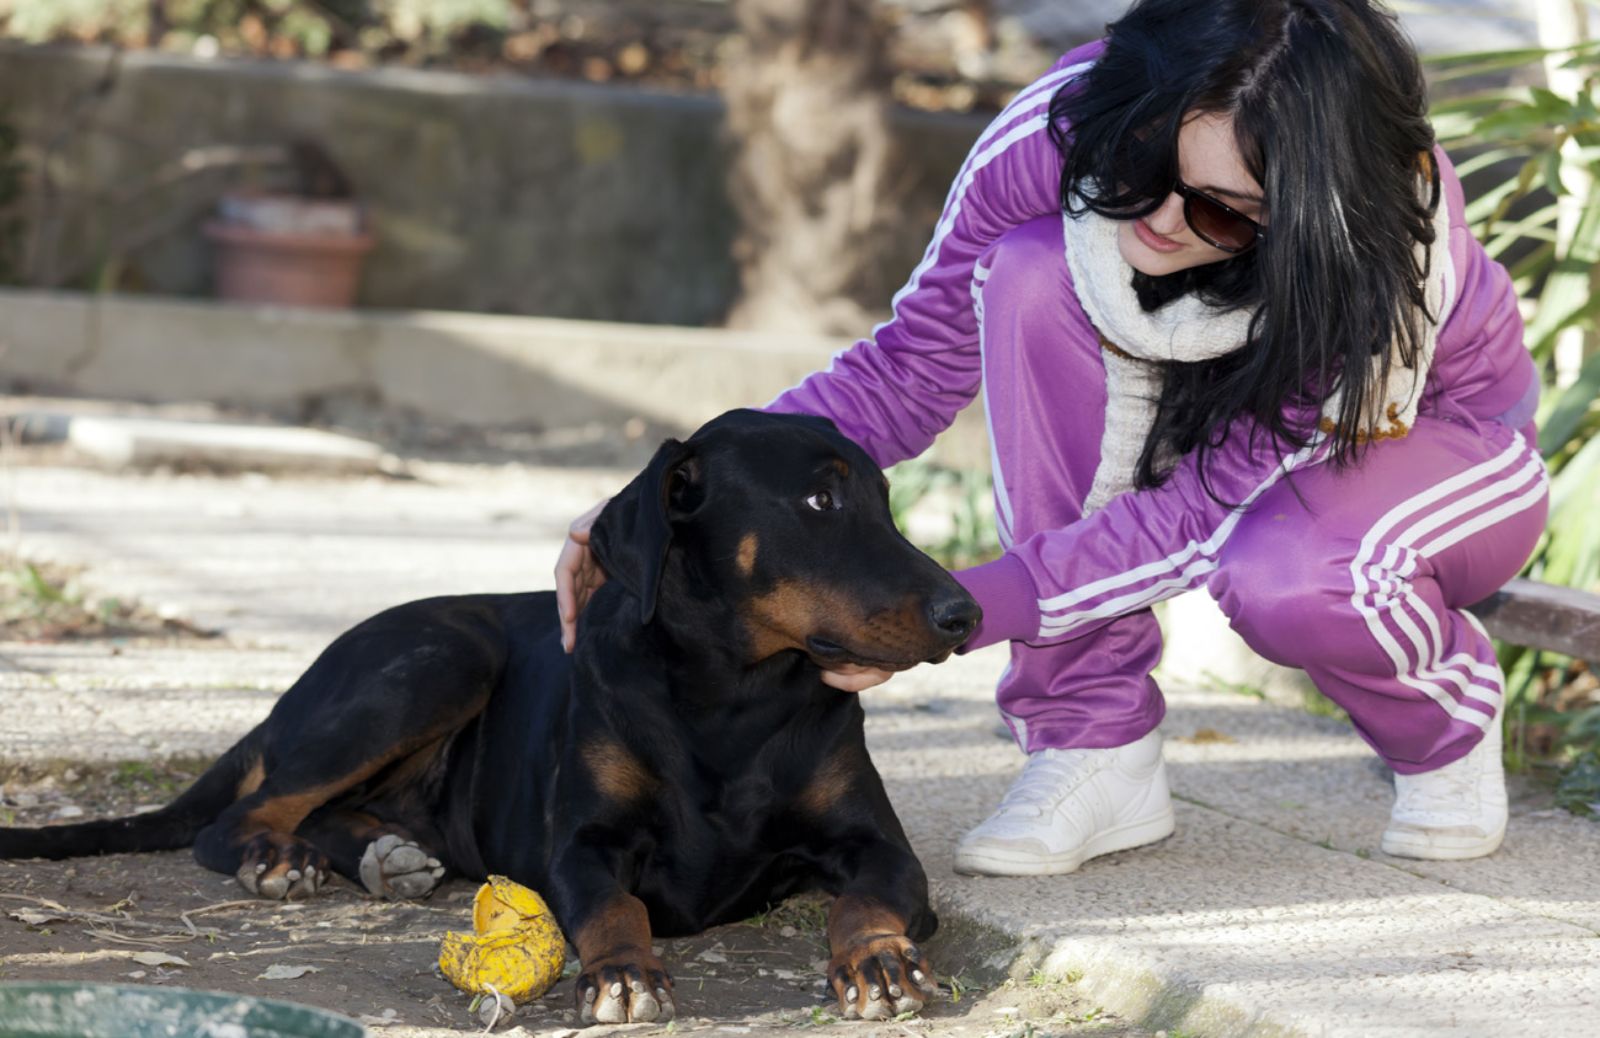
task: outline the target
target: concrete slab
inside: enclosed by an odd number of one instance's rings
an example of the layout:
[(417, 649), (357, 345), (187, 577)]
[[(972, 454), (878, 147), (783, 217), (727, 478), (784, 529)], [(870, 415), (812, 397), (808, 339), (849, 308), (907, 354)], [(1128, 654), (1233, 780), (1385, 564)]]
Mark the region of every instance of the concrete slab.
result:
[[(31, 392), (133, 400), (162, 404), (203, 402), (295, 414), (318, 412), (331, 400), (354, 399), (393, 415), (471, 427), (560, 428), (594, 422), (618, 424), (637, 417), (682, 434), (729, 408), (759, 406), (815, 370), (849, 342), (824, 337), (427, 311), (323, 311), (0, 289), (0, 386), (22, 384)], [(935, 455), (947, 464), (981, 468), (989, 463), (982, 406), (968, 408), (934, 446)]]
[(380, 469), (384, 453), (378, 445), (352, 437), (304, 428), (177, 421), (116, 416), (81, 416), (67, 422), (66, 440), (73, 447), (109, 466), (139, 466), (182, 463), (241, 469), (293, 469), (343, 473), (371, 473)]

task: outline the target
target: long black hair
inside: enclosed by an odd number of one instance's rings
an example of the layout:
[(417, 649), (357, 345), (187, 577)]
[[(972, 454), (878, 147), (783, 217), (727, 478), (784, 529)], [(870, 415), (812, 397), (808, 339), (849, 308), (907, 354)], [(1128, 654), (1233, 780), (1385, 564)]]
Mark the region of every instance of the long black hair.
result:
[(1278, 446), (1304, 447), (1316, 433), (1323, 402), (1342, 389), (1341, 407), (1327, 432), (1335, 465), (1352, 462), (1367, 439), (1391, 360), (1412, 367), (1424, 342), (1425, 300), (1428, 249), (1435, 237), (1431, 217), (1439, 198), (1423, 77), (1415, 51), (1390, 13), (1368, 0), (1139, 0), (1110, 28), (1106, 49), (1086, 77), (1059, 90), (1050, 104), (1051, 131), (1065, 158), (1060, 194), (1066, 211), (1129, 219), (1152, 214), (1168, 197), (1178, 176), (1178, 134), (1188, 116), (1201, 113), (1229, 114), (1243, 162), (1264, 190), (1267, 238), (1248, 252), (1162, 277), (1133, 275), (1140, 306), (1151, 311), (1189, 292), (1220, 308), (1256, 307), (1243, 348), (1210, 361), (1166, 364), (1155, 417), (1136, 474), (1136, 485), (1147, 488), (1165, 481), (1168, 458), (1196, 451), (1215, 449), (1226, 439), (1230, 422), (1247, 415)]

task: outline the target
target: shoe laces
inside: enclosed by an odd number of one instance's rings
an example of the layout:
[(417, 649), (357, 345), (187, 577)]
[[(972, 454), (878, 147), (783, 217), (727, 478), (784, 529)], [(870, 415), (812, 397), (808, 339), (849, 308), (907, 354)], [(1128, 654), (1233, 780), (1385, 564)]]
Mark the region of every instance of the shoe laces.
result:
[(1027, 813), (1041, 815), (1052, 809), (1100, 768), (1101, 751), (1079, 749), (1075, 750), (1047, 749), (1031, 753), (1023, 770), (1002, 799), (996, 814)]

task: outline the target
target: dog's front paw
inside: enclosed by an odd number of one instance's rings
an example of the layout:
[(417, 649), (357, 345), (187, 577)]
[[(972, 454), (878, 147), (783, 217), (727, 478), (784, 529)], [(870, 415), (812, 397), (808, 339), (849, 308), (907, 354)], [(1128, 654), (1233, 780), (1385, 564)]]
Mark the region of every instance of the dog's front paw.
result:
[(575, 993), (581, 1022), (586, 1025), (668, 1021), (676, 1015), (672, 980), (660, 960), (646, 950), (630, 950), (594, 963), (584, 963), (576, 982)]
[(932, 971), (920, 950), (907, 937), (883, 936), (854, 942), (829, 962), (828, 978), (838, 1001), (840, 1014), (845, 1019), (880, 1020), (919, 1010), (934, 997), (935, 983)]

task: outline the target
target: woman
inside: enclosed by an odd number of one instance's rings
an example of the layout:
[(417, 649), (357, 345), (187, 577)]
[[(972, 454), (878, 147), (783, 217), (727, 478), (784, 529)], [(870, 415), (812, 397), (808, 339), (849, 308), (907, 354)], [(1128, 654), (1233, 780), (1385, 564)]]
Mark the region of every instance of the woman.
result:
[[(1141, 0), (1097, 43), (1073, 51), (1011, 104), (980, 138), (953, 186), (932, 243), (883, 327), (768, 407), (828, 416), (885, 465), (918, 454), (981, 389), (989, 416), (1001, 559), (955, 574), (985, 609), (968, 649), (1009, 640), (1012, 654), (996, 699), (1028, 762), (995, 813), (961, 841), (956, 868), (985, 875), (1070, 872), (1089, 857), (1156, 841), (1174, 828), (1157, 727), (1165, 708), (1150, 674), (1161, 653), (1153, 603), (1204, 586), (1257, 653), (1306, 672), (1395, 771), (1397, 796), (1382, 849), (1417, 858), (1476, 858), (1499, 846), (1508, 816), (1499, 746), (1504, 681), (1485, 631), (1462, 607), (1486, 596), (1520, 569), (1544, 525), (1547, 482), (1531, 423), (1538, 390), (1510, 281), (1465, 227), (1461, 187), (1425, 120), (1425, 89), (1416, 56), (1391, 15), (1367, 0)], [(565, 622), (598, 576), (583, 551), (588, 517), (577, 522), (557, 573)], [(858, 691), (888, 676), (862, 670), (827, 676), (837, 687)]]

